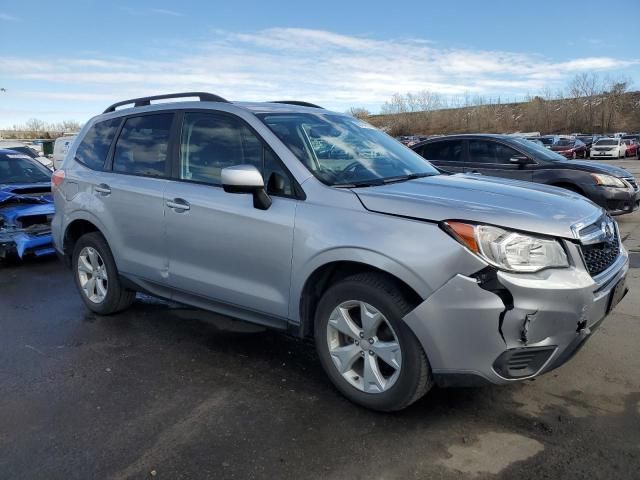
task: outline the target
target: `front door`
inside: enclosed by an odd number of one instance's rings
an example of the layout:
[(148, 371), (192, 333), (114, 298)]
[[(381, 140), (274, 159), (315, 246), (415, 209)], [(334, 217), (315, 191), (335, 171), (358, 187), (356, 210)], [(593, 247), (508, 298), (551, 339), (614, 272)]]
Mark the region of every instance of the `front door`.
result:
[(465, 165), (465, 173), (477, 173), (485, 175), (529, 181), (533, 179), (533, 169), (529, 166), (512, 163), (509, 159), (522, 155), (521, 153), (509, 146), (493, 140), (481, 139), (472, 139), (468, 141), (469, 148), (467, 161)]
[[(242, 120), (226, 112), (185, 112), (182, 120), (178, 170), (165, 189), (166, 222), (169, 256), (170, 285), (177, 291), (232, 307), (237, 307), (283, 319), (288, 316), (288, 310), (295, 211), (298, 201), (294, 197), (293, 180), (275, 155)], [(269, 192), (273, 201), (269, 210), (254, 209), (252, 196), (248, 194), (225, 193), (221, 185), (221, 169), (239, 164), (252, 164), (260, 170), (267, 183), (273, 186)]]

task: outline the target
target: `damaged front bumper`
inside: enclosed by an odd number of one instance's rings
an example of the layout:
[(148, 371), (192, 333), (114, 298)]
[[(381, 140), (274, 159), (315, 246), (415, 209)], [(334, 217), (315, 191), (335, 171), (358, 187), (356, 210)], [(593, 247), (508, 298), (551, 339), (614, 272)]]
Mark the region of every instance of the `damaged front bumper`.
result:
[(30, 255), (41, 256), (55, 253), (52, 236), (49, 228), (45, 231), (37, 232), (21, 230), (16, 230), (9, 232), (5, 232), (0, 229), (0, 259), (5, 259), (11, 256), (16, 255), (20, 258)]
[(54, 210), (53, 204), (17, 205), (8, 208), (0, 208), (0, 260), (15, 256), (22, 258), (30, 255), (41, 256), (55, 253), (50, 225)]
[(474, 386), (488, 383), (502, 384), (534, 377), (558, 367), (572, 357), (626, 292), (624, 281), (628, 268), (628, 255), (622, 248), (618, 259), (606, 271), (594, 278), (581, 266), (559, 269), (550, 269), (532, 274), (514, 274), (487, 268), (474, 277), (457, 275), (436, 291), (404, 318), (425, 349), (436, 381), (442, 386)]

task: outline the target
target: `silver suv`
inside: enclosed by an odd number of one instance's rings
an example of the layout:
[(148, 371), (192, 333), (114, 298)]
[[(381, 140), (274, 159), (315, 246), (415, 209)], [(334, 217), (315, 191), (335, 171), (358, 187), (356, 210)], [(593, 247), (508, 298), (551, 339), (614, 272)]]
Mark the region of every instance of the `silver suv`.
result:
[[(321, 364), (333, 383), (349, 399), (368, 408), (387, 411), (405, 408), (435, 385), (464, 386), (507, 383), (532, 378), (560, 366), (573, 355), (626, 292), (627, 255), (621, 243), (617, 224), (599, 207), (579, 195), (558, 188), (497, 178), (442, 174), (421, 157), (377, 129), (357, 119), (302, 102), (232, 103), (210, 93), (185, 93), (135, 99), (115, 104), (86, 124), (52, 181), (57, 211), (52, 223), (55, 246), (72, 268), (80, 295), (89, 309), (104, 316), (127, 308), (140, 291), (314, 339)], [(156, 103), (152, 100), (195, 96), (196, 100)]]

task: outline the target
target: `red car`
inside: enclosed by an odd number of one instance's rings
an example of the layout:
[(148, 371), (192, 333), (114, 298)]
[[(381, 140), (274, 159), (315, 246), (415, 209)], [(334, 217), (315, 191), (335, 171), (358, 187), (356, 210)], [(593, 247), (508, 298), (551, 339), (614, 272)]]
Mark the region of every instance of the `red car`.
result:
[(623, 141), (626, 145), (626, 149), (625, 154), (626, 157), (634, 157), (638, 158), (639, 154), (640, 146), (636, 140), (634, 139), (623, 139)]
[(583, 158), (587, 158), (587, 147), (585, 143), (577, 139), (565, 138), (561, 138), (551, 146), (551, 150), (552, 150), (560, 154), (569, 159)]

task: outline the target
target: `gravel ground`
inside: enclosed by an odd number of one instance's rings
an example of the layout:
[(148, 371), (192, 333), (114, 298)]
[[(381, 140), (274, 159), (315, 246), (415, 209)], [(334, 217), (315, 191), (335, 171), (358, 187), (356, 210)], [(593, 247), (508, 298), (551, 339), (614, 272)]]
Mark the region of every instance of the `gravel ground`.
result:
[[(396, 414), (377, 414), (349, 404), (331, 386), (321, 370), (311, 346), (281, 334), (199, 311), (140, 296), (132, 309), (115, 317), (97, 317), (84, 309), (68, 271), (56, 259), (32, 261), (0, 269), (0, 479), (258, 478), (387, 479), (532, 478), (638, 478), (640, 467), (640, 295), (640, 212), (619, 219), (628, 249), (635, 252), (629, 278), (630, 293), (570, 364), (536, 380), (505, 387), (435, 390), (407, 410)], [(640, 175), (640, 161), (616, 162)]]

